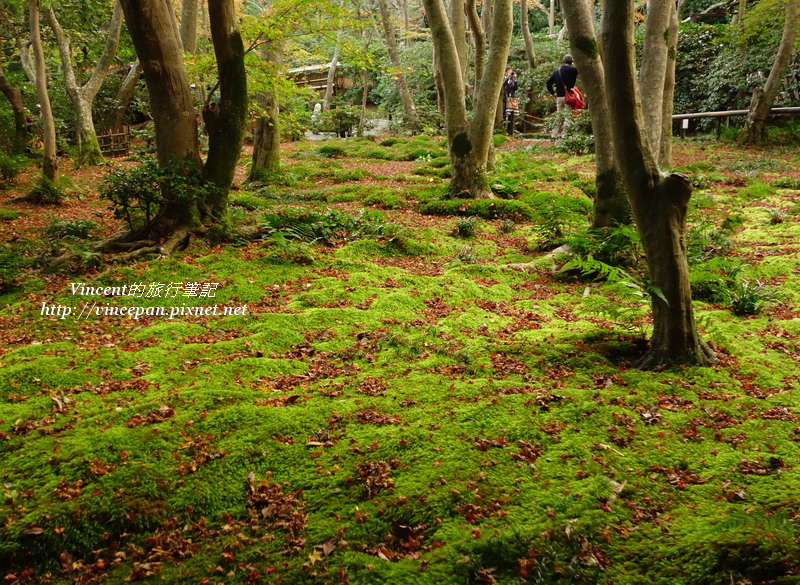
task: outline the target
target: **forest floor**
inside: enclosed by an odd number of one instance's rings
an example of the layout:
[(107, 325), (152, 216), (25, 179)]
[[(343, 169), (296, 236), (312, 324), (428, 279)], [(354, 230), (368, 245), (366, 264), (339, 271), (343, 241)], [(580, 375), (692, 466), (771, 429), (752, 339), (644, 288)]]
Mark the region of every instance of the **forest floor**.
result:
[[(800, 155), (788, 148), (746, 149), (711, 141), (676, 142), (675, 166), (695, 184), (687, 242), (698, 323), (720, 360), (716, 366), (637, 371), (650, 330), (640, 246), (628, 227), (593, 235), (587, 231), (594, 181), (593, 156), (569, 156), (548, 145), (516, 140), (501, 144), (491, 181), (500, 198), (488, 202), (442, 201), (449, 170), (441, 137), (350, 139), (286, 144), (282, 175), (245, 187), (243, 160), (231, 198), (232, 224), (262, 226), (265, 239), (215, 244), (201, 239), (174, 257), (124, 265), (105, 264), (86, 244), (125, 228), (98, 192), (107, 169), (62, 167), (74, 190), (60, 206), (36, 207), (12, 201), (30, 187), (38, 171), (29, 168), (0, 197), (0, 234), (5, 262), (0, 299), (0, 576), (4, 583), (92, 583), (473, 584), (800, 584)], [(588, 255), (615, 266), (601, 282), (561, 268), (568, 258), (548, 252), (566, 242), (578, 253), (587, 272), (599, 267)], [(67, 248), (81, 252), (81, 264), (53, 273), (41, 268), (47, 258)], [(104, 296), (84, 287), (117, 287)], [(111, 164), (133, 167), (139, 157)]]

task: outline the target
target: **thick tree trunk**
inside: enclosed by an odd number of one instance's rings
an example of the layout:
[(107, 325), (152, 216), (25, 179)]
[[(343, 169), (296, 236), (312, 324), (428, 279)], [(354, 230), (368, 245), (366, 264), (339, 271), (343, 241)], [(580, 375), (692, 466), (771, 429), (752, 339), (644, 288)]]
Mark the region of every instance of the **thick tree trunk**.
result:
[(197, 49), (198, 6), (198, 0), (183, 0), (182, 5), (180, 27), (180, 35), (184, 51), (189, 54), (194, 54)]
[(119, 89), (115, 99), (116, 106), (110, 116), (106, 123), (106, 127), (111, 130), (117, 130), (122, 127), (128, 107), (132, 98), (142, 73), (142, 68), (138, 58), (132, 65), (129, 71)]
[(406, 129), (416, 133), (420, 128), (420, 123), (413, 99), (408, 87), (400, 58), (395, 35), (395, 29), (388, 0), (380, 0), (379, 6), (389, 58), (394, 71), (393, 75), (404, 112), (404, 125)]
[[(198, 170), (202, 169), (197, 132), (197, 122), (188, 83), (183, 66), (181, 46), (172, 23), (171, 6), (161, 0), (121, 0), (128, 29), (142, 67), (150, 98), (150, 105), (155, 127), (157, 154), (159, 165), (165, 168), (176, 162), (186, 163)], [(201, 213), (198, 204), (170, 193), (150, 228), (154, 235), (160, 236), (184, 227), (195, 227), (201, 223)]]
[(26, 150), (28, 138), (28, 124), (21, 92), (8, 81), (0, 63), (0, 90), (10, 103), (13, 112), (15, 125), (15, 131), (11, 146), (11, 154), (24, 154)]
[(644, 132), (642, 109), (637, 85), (633, 48), (633, 1), (627, 0), (608, 4), (604, 13), (601, 30), (609, 106), (611, 110), (613, 132), (623, 175), (647, 260), (649, 276), (653, 286), (660, 290), (666, 302), (656, 295), (652, 297), (654, 329), (650, 350), (638, 366), (647, 369), (684, 363), (706, 365), (715, 361), (714, 354), (700, 338), (697, 331), (692, 308), (685, 240), (686, 216), (692, 187), (684, 175), (663, 176), (659, 170), (649, 141)]
[(80, 162), (91, 165), (100, 164), (104, 161), (97, 138), (92, 115), (92, 104), (106, 76), (116, 54), (121, 30), (123, 17), (121, 5), (117, 1), (109, 25), (104, 50), (89, 79), (83, 86), (78, 86), (72, 63), (70, 40), (60, 25), (52, 8), (48, 8), (45, 13), (56, 38), (62, 63), (66, 91), (76, 115), (76, 137)]
[(450, 191), (454, 196), (467, 192), (474, 198), (493, 198), (485, 175), (492, 136), (496, 97), (499, 93), (511, 38), (512, 16), (512, 0), (498, 0), (494, 6), (493, 31), (487, 65), (473, 111), (473, 118), (470, 123), (467, 118), (463, 78), (456, 46), (442, 0), (422, 0), (430, 23), (432, 35), (444, 86), (445, 116), (452, 173)]
[(627, 224), (631, 222), (630, 208), (615, 154), (614, 141), (611, 131), (611, 121), (604, 75), (604, 68), (594, 30), (594, 21), (589, 4), (584, 0), (565, 0), (562, 4), (563, 14), (572, 33), (570, 37), (570, 48), (581, 77), (581, 84), (586, 90), (595, 141), (596, 183), (592, 228), (605, 228), (616, 224)]
[(793, 48), (800, 24), (800, 7), (797, 0), (787, 0), (786, 5), (784, 26), (781, 39), (775, 59), (763, 90), (754, 92), (746, 124), (743, 133), (743, 143), (748, 144), (757, 144), (764, 141), (767, 118), (786, 74), (787, 69), (793, 55)]
[(205, 205), (213, 218), (220, 218), (227, 209), (228, 192), (233, 181), (236, 165), (240, 156), (248, 110), (247, 80), (244, 59), (244, 46), (237, 24), (237, 18), (233, 0), (209, 0), (208, 5), (211, 33), (216, 59), (220, 90), (220, 103), (213, 106), (214, 122), (210, 125), (205, 110), (204, 117), (209, 134), (209, 150), (203, 176), (217, 187), (213, 195), (206, 198)]
[(50, 182), (55, 182), (58, 171), (58, 160), (56, 152), (56, 140), (55, 125), (47, 89), (47, 74), (41, 38), (39, 18), (39, 0), (29, 0), (29, 20), (35, 72), (36, 88), (38, 98), (43, 129), (43, 177)]

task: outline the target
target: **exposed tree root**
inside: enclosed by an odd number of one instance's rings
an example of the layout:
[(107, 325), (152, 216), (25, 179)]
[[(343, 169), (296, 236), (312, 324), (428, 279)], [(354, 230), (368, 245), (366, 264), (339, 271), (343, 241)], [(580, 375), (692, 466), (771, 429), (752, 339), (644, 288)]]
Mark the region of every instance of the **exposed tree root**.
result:
[[(109, 263), (126, 263), (151, 255), (155, 255), (162, 258), (170, 257), (173, 253), (186, 249), (190, 244), (192, 237), (204, 237), (209, 229), (205, 227), (192, 228), (194, 229), (181, 228), (171, 233), (163, 243), (159, 244), (157, 240), (140, 238), (143, 232), (130, 232), (118, 235), (102, 241), (96, 242), (90, 246), (90, 251), (96, 254), (114, 254), (105, 260)], [(49, 268), (54, 269), (82, 259), (82, 254), (73, 250), (69, 250), (54, 259), (48, 264)]]
[(719, 360), (713, 350), (705, 343), (701, 341), (694, 352), (680, 355), (676, 355), (664, 348), (652, 347), (642, 358), (636, 365), (637, 369), (642, 370), (659, 370), (681, 365), (708, 366), (718, 363)]

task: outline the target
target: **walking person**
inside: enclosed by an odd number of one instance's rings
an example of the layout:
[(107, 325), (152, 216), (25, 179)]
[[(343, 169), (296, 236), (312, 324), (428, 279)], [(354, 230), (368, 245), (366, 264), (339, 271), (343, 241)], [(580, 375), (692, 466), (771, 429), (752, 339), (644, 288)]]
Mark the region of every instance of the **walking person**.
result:
[(576, 83), (578, 75), (578, 71), (573, 65), (573, 58), (569, 53), (563, 57), (561, 66), (555, 70), (546, 82), (547, 90), (556, 100), (556, 110), (559, 115), (555, 126), (550, 137), (555, 140), (561, 136), (565, 127), (571, 123), (572, 107), (565, 103), (565, 95), (567, 90), (572, 90)]
[(519, 113), (519, 105), (516, 95), (519, 85), (517, 78), (517, 74), (512, 68), (503, 82), (504, 104), (504, 116), (508, 121), (508, 135), (513, 137), (515, 118)]

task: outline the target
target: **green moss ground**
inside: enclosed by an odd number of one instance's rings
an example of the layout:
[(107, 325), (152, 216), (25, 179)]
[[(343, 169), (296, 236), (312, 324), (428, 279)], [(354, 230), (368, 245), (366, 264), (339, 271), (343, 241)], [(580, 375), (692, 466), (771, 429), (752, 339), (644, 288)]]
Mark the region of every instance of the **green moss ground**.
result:
[[(385, 143), (363, 140), (331, 141), (333, 161), (312, 144), (295, 146), (282, 179), (236, 196), (243, 220), (258, 224), (264, 214), (296, 209), (357, 215), (363, 207), (382, 210), (369, 234), (337, 232), (329, 244), (264, 241), (212, 246), (201, 242), (172, 259), (29, 280), (2, 296), (0, 367), (0, 567), (22, 583), (121, 583), (443, 584), (488, 583), (721, 585), (731, 583), (800, 583), (800, 496), (798, 378), (800, 319), (797, 190), (766, 186), (800, 176), (800, 162), (786, 155), (782, 172), (746, 162), (762, 160), (750, 151), (678, 149), (678, 165), (688, 173), (720, 174), (697, 192), (690, 220), (695, 229), (714, 229), (725, 215), (740, 213), (744, 221), (730, 234), (724, 257), (748, 263), (740, 277), (772, 286), (777, 294), (760, 315), (735, 317), (725, 303), (696, 302), (697, 316), (720, 358), (718, 366), (642, 372), (632, 366), (643, 350), (642, 338), (587, 310), (586, 284), (555, 276), (536, 242), (583, 227), (591, 202), (578, 186), (592, 178), (591, 161), (529, 148), (501, 150), (493, 183), (502, 184), (530, 214), (504, 227), (501, 219), (481, 219), (474, 239), (456, 238), (454, 216), (421, 215), (415, 205), (435, 201), (447, 181), (432, 171), (424, 184), (374, 183), (372, 171), (353, 173), (350, 164), (414, 161), (420, 168), (441, 169), (442, 139), (422, 138)], [(215, 297), (107, 298), (72, 296), (69, 282), (108, 286), (159, 283), (219, 282)], [(66, 318), (41, 315), (41, 304), (81, 307), (86, 301), (117, 307), (165, 307), (166, 316)], [(171, 309), (212, 306), (242, 309), (235, 315), (168, 316)], [(781, 223), (771, 224), (765, 208), (786, 208)], [(592, 285), (590, 297), (615, 298), (605, 285)], [(508, 262), (530, 262), (533, 272), (509, 269)]]

